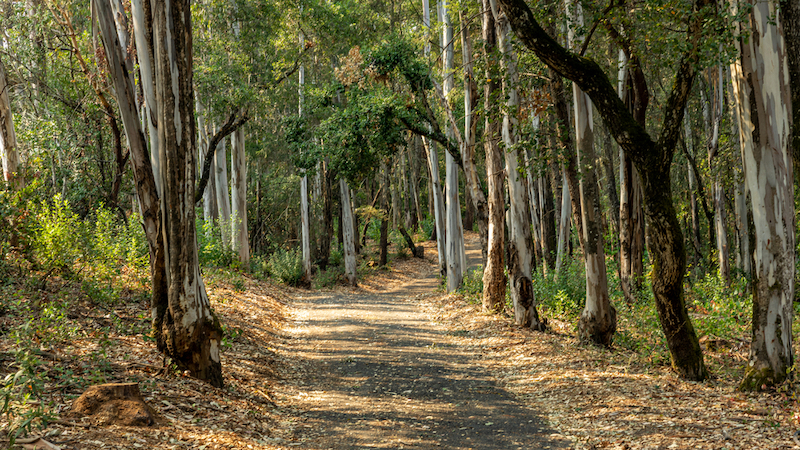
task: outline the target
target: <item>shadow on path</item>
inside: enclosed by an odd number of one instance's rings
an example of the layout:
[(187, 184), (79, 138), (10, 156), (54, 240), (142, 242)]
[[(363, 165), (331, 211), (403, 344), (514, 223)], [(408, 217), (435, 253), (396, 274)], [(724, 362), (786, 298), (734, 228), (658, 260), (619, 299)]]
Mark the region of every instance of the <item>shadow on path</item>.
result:
[(413, 296), (435, 292), (438, 282), (433, 276), (392, 287), (385, 293), (315, 295), (298, 299), (292, 345), (298, 345), (298, 356), (307, 359), (314, 368), (301, 393), (302, 401), (298, 406), (306, 411), (304, 422), (299, 426), (297, 448), (322, 449), (394, 448), (503, 449), (552, 449), (569, 447), (567, 441), (553, 437), (536, 414), (499, 386), (483, 368), (478, 357), (453, 344), (444, 327), (436, 324), (418, 308)]

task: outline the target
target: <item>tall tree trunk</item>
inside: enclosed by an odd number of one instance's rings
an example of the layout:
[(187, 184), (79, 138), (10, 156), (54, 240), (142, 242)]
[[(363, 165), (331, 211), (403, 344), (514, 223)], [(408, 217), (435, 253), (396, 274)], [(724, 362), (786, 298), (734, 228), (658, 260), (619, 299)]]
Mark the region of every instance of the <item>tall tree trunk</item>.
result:
[[(311, 260), (311, 244), (309, 214), (308, 183), (308, 176), (303, 169), (300, 189), (301, 199), (300, 209), (301, 215), (301, 239), (303, 274), (303, 283), (307, 284), (311, 282), (311, 273), (312, 269)], [(301, 64), (298, 71), (298, 101), (299, 107), (298, 115), (302, 117), (304, 112), (304, 94), (305, 74), (304, 65)], [(305, 44), (305, 39), (302, 30), (299, 34), (299, 42), (301, 49)]]
[(646, 217), (648, 222), (647, 241), (653, 263), (652, 284), (656, 305), (671, 354), (673, 365), (682, 377), (702, 381), (707, 375), (700, 345), (685, 306), (683, 288), (686, 263), (681, 227), (671, 196), (670, 167), (686, 104), (697, 69), (697, 61), (706, 18), (712, 9), (709, 0), (695, 0), (691, 14), (687, 14), (687, 43), (678, 62), (676, 75), (665, 106), (665, 113), (659, 138), (654, 141), (632, 115), (598, 65), (589, 58), (581, 57), (564, 49), (541, 28), (524, 0), (499, 0), (519, 38), (529, 48), (547, 65), (578, 84), (580, 88), (590, 96), (616, 140), (633, 160), (642, 178)]
[[(751, 196), (755, 229), (755, 254), (752, 339), (749, 362), (740, 388), (744, 390), (759, 390), (764, 385), (774, 385), (787, 378), (794, 361), (792, 342), (793, 305), (795, 282), (795, 250), (792, 157), (790, 146), (790, 127), (792, 116), (786, 49), (783, 38), (781, 14), (775, 1), (752, 4), (739, 26), (742, 32), (749, 33), (749, 39), (737, 42), (741, 56), (731, 67), (739, 126), (746, 184)], [(731, 7), (736, 13), (741, 7), (737, 1), (731, 1)]]
[[(461, 25), (462, 61), (464, 73), (464, 107), (465, 111), (464, 126), (464, 146), (462, 150), (462, 163), (464, 167), (465, 179), (465, 202), (472, 205), (474, 213), (474, 220), (477, 224), (481, 247), (482, 260), (485, 266), (488, 250), (488, 206), (485, 194), (481, 187), (477, 169), (475, 165), (475, 151), (478, 117), (475, 111), (478, 104), (478, 93), (474, 73), (472, 40), (470, 39), (468, 22), (464, 16), (462, 9), (459, 13)], [(464, 224), (466, 228), (471, 230), (473, 226)]]
[(571, 205), (570, 194), (566, 174), (562, 175), (561, 203), (558, 233), (557, 248), (555, 266), (555, 271), (556, 277), (560, 275), (569, 238), (570, 232), (570, 218)]
[(240, 262), (246, 270), (249, 266), (250, 254), (248, 230), (247, 203), (247, 173), (245, 147), (245, 137), (244, 128), (240, 127), (232, 133), (231, 163), (232, 169), (231, 178), (232, 212), (231, 216), (232, 250), (237, 253)]
[(528, 189), (526, 183), (520, 172), (519, 164), (520, 160), (518, 130), (519, 99), (517, 87), (519, 80), (516, 55), (512, 47), (512, 31), (507, 17), (498, 10), (496, 3), (492, 0), (491, 5), (497, 26), (498, 44), (502, 56), (501, 67), (505, 75), (502, 82), (506, 101), (503, 118), (502, 133), (510, 202), (509, 215), (509, 236), (507, 265), (510, 279), (510, 288), (516, 325), (543, 331), (547, 326), (539, 317), (534, 296), (531, 276), (532, 242), (530, 221)]
[(506, 281), (504, 270), (505, 224), (504, 217), (504, 195), (503, 191), (504, 171), (503, 155), (499, 145), (500, 133), (497, 110), (494, 99), (499, 95), (500, 86), (496, 80), (497, 64), (495, 55), (497, 44), (497, 38), (495, 22), (491, 9), (490, 0), (482, 0), (482, 31), (484, 46), (483, 53), (486, 60), (486, 82), (484, 86), (484, 109), (485, 113), (484, 142), (487, 176), (488, 230), (486, 266), (484, 270), (483, 281), (482, 305), (484, 310), (497, 312), (503, 309), (505, 301)]
[[(594, 146), (592, 107), (591, 100), (574, 82), (573, 87), (577, 157), (580, 169), (580, 196), (583, 228), (584, 254), (586, 274), (586, 298), (585, 307), (580, 317), (578, 327), (580, 340), (584, 342), (592, 342), (599, 345), (610, 346), (616, 327), (616, 311), (610, 303), (608, 292), (600, 203), (597, 187)], [(573, 9), (574, 24), (578, 27), (583, 27), (583, 12), (579, 2), (567, 0), (567, 9)], [(584, 41), (582, 35), (574, 36), (574, 28), (569, 28), (569, 43)]]
[(219, 387), (223, 384), (218, 345), (223, 335), (220, 324), (212, 312), (199, 269), (194, 216), (194, 197), (196, 162), (196, 142), (193, 93), (190, 2), (186, 0), (175, 0), (167, 4), (153, 3), (153, 33), (156, 81), (156, 101), (159, 106), (158, 124), (159, 148), (163, 148), (166, 155), (164, 195), (162, 206), (166, 213), (165, 236), (169, 303), (162, 320), (161, 334), (155, 338), (181, 368), (187, 370), (194, 376)]
[(10, 99), (8, 94), (9, 88), (2, 59), (0, 57), (0, 154), (2, 157), (3, 173), (4, 181), (15, 189), (21, 188), (24, 180), (19, 175), (19, 158), (17, 148), (17, 143), (11, 106)]
[[(435, 142), (423, 137), (423, 144), (426, 151), (426, 155), (430, 177), (430, 182), (429, 186), (430, 190), (429, 203), (433, 203), (432, 209), (434, 218), (440, 274), (443, 277), (447, 275), (447, 266), (445, 218), (445, 208), (439, 172), (439, 162)], [(430, 8), (428, 0), (423, 0), (423, 26), (426, 31), (426, 42), (424, 53), (426, 59), (430, 54)]]
[(380, 171), (380, 197), (381, 217), (380, 221), (379, 264), (382, 267), (387, 265), (388, 261), (388, 228), (390, 215), (388, 193), (390, 185), (387, 161), (382, 161)]
[[(692, 242), (694, 250), (693, 255), (693, 262), (692, 266), (696, 276), (699, 275), (699, 265), (701, 260), (702, 248), (700, 238), (700, 229), (698, 204), (695, 190), (697, 182), (695, 175), (694, 168), (691, 162), (688, 162), (687, 165), (691, 215), (692, 225)], [(692, 145), (692, 137), (688, 113), (685, 117), (684, 132), (685, 130), (685, 144), (687, 147)], [(693, 153), (692, 148), (687, 148), (687, 153)]]
[(231, 240), (231, 204), (228, 189), (228, 181), (226, 139), (221, 139), (214, 154), (214, 166), (215, 176), (214, 174), (216, 201), (218, 208), (219, 225), (220, 229), (222, 246), (225, 249), (230, 249)]
[[(640, 290), (643, 273), (644, 226), (642, 208), (642, 188), (640, 176), (631, 159), (620, 146), (619, 159), (620, 168), (619, 229), (620, 250), (619, 254), (620, 264), (620, 283), (626, 299), (629, 303), (636, 301), (635, 293)], [(619, 68), (618, 95), (628, 106), (629, 110), (635, 114), (635, 104), (639, 101), (634, 84), (629, 72), (638, 68), (630, 68), (629, 60), (624, 51), (620, 49), (619, 56)], [(644, 125), (644, 114), (637, 116), (640, 124)]]
[(172, 358), (181, 370), (187, 370), (194, 376), (221, 388), (223, 383), (219, 351), (222, 329), (211, 308), (199, 270), (194, 218), (194, 182), (196, 167), (196, 143), (192, 73), (190, 8), (188, 2), (179, 0), (168, 5), (154, 4), (152, 37), (155, 59), (155, 97), (158, 105), (159, 145), (166, 155), (164, 193), (161, 204), (161, 223), (158, 223), (159, 198), (156, 193), (154, 174), (146, 157), (146, 149), (135, 106), (133, 84), (123, 60), (121, 45), (113, 27), (113, 14), (109, 5), (103, 1), (97, 2), (100, 21), (107, 55), (134, 160), (134, 172), (142, 206), (146, 233), (151, 250), (151, 266), (153, 282), (153, 315), (154, 335), (158, 348)]
[(730, 274), (727, 232), (725, 221), (725, 207), (724, 203), (725, 193), (721, 180), (720, 168), (714, 168), (714, 161), (717, 156), (719, 148), (720, 127), (722, 120), (724, 99), (723, 88), (723, 70), (720, 64), (710, 78), (713, 84), (712, 99), (704, 98), (703, 113), (707, 128), (710, 134), (708, 139), (707, 150), (708, 164), (711, 171), (713, 180), (712, 195), (714, 210), (714, 226), (716, 237), (718, 275), (726, 284), (730, 284)]
[[(447, 292), (453, 292), (461, 286), (466, 263), (463, 235), (463, 227), (459, 197), (459, 183), (458, 179), (459, 167), (450, 152), (446, 152), (445, 156), (446, 178), (446, 225), (447, 233), (446, 238), (447, 258)], [(453, 30), (449, 16), (447, 0), (442, 0), (440, 4), (440, 18), (443, 25), (442, 31), (443, 65), (443, 94), (446, 102), (454, 85), (454, 57)], [(446, 127), (446, 136), (451, 140), (456, 136), (452, 124)]]
[(356, 241), (350, 196), (350, 191), (345, 179), (341, 178), (339, 183), (340, 187), (341, 201), (341, 215), (339, 227), (342, 231), (342, 238), (345, 268), (345, 275), (350, 285), (357, 286), (356, 269), (356, 262), (355, 241)]

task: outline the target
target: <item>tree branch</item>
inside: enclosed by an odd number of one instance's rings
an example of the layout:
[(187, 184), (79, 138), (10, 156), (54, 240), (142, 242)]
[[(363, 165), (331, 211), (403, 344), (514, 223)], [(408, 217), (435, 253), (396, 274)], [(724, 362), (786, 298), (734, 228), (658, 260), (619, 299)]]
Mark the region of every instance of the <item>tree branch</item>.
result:
[(243, 125), (250, 119), (244, 111), (240, 116), (238, 110), (230, 114), (226, 122), (214, 135), (209, 142), (206, 152), (201, 177), (195, 191), (195, 203), (199, 202), (202, 198), (207, 185), (210, 174), (211, 165), (213, 161), (218, 144), (226, 137), (235, 131)]
[(622, 148), (638, 163), (651, 166), (659, 164), (668, 164), (670, 160), (664, 161), (665, 157), (671, 157), (678, 135), (683, 115), (683, 107), (688, 99), (689, 89), (696, 73), (695, 65), (698, 55), (698, 48), (705, 14), (699, 14), (698, 11), (710, 4), (712, 0), (695, 0), (695, 5), (689, 29), (689, 37), (690, 49), (682, 56), (679, 67), (665, 111), (664, 126), (658, 141), (658, 146), (671, 151), (661, 152), (646, 151), (653, 148), (655, 144), (644, 127), (639, 124), (620, 98), (602, 68), (594, 61), (569, 51), (560, 45), (542, 29), (524, 0), (499, 0), (509, 19), (515, 32), (522, 42), (529, 48), (547, 65), (563, 76), (575, 82), (582, 90), (588, 94), (599, 111), (604, 121)]
[(619, 5), (615, 3), (615, 0), (611, 0), (609, 4), (603, 11), (596, 21), (594, 22), (585, 39), (581, 47), (579, 55), (583, 56), (588, 48), (589, 43), (598, 25), (601, 21), (606, 23), (605, 17), (614, 7)]

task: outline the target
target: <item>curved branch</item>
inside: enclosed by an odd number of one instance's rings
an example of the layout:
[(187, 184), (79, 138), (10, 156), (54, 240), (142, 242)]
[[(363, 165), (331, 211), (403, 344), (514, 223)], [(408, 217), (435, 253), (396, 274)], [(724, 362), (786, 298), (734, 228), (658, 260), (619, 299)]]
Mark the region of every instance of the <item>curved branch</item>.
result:
[(594, 22), (585, 39), (581, 47), (579, 54), (581, 56), (583, 56), (588, 48), (589, 43), (598, 25), (601, 21), (606, 23), (605, 17), (613, 8), (622, 4), (622, 2), (616, 5), (615, 0), (610, 0), (609, 4), (602, 12), (598, 19)]
[(207, 185), (210, 174), (211, 165), (213, 161), (218, 144), (227, 136), (234, 132), (243, 125), (250, 119), (245, 112), (238, 117), (240, 111), (236, 111), (231, 114), (226, 122), (214, 135), (209, 142), (206, 152), (201, 177), (195, 191), (195, 203), (199, 202), (202, 198)]

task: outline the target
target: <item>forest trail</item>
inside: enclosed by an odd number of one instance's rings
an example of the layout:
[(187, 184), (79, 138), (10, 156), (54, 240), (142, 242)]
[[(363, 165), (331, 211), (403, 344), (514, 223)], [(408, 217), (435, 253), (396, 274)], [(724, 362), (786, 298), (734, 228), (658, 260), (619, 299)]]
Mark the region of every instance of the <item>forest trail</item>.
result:
[[(569, 442), (549, 435), (555, 432), (544, 427), (538, 415), (501, 387), (482, 366), (479, 355), (457, 344), (453, 333), (423, 310), (418, 300), (436, 293), (439, 283), (433, 265), (427, 264), (414, 278), (386, 283), (374, 292), (360, 289), (354, 292), (298, 294), (294, 304), (293, 323), (287, 329), (296, 358), (305, 362), (306, 376), (296, 387), (294, 407), (306, 412), (297, 428), (295, 446), (312, 449), (403, 448), (494, 449), (565, 448)], [(479, 261), (480, 249), (471, 249), (470, 262)]]

